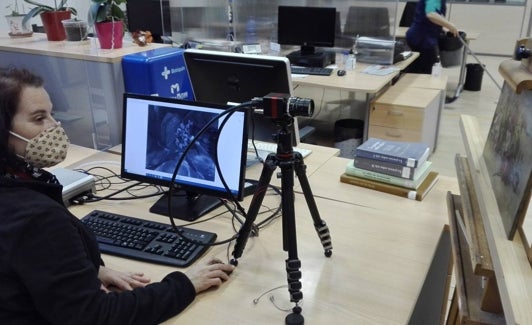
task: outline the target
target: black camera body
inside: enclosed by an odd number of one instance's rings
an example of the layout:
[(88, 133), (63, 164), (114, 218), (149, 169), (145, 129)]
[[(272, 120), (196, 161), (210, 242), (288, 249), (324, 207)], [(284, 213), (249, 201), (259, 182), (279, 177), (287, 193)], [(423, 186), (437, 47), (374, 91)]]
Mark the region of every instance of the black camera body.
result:
[(292, 97), (288, 94), (278, 93), (270, 93), (262, 98), (263, 115), (270, 118), (279, 120), (288, 119), (298, 116), (309, 117), (313, 115), (314, 109), (314, 103), (312, 99)]

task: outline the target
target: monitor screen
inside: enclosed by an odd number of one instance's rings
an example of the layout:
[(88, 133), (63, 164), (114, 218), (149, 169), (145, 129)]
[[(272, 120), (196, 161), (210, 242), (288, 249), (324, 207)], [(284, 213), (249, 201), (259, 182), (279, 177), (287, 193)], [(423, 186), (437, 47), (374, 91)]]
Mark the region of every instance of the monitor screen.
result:
[(150, 31), (154, 37), (154, 42), (163, 43), (162, 36), (171, 36), (170, 4), (169, 0), (127, 0), (126, 7), (127, 24), (130, 32), (134, 32), (138, 30), (146, 31)]
[[(189, 75), (195, 100), (202, 102), (221, 104), (241, 103), (249, 101), (256, 97), (262, 97), (272, 92), (292, 95), (292, 86), (290, 64), (287, 58), (270, 56), (191, 49), (186, 49), (184, 55), (185, 64)], [(272, 135), (277, 132), (277, 127), (272, 120), (258, 113), (251, 114), (248, 129), (252, 138), (262, 141), (273, 142)], [(292, 131), (293, 135), (293, 145), (297, 145), (299, 141), (299, 133), (297, 127), (297, 119), (294, 119)]]
[[(221, 204), (219, 198), (233, 198), (242, 200), (244, 181), (247, 146), (246, 112), (238, 111), (230, 116), (226, 115), (218, 119), (201, 134), (197, 134), (208, 122), (228, 108), (223, 106), (176, 99), (124, 93), (122, 156), (121, 173), (123, 177), (157, 185), (172, 186), (172, 177), (180, 158), (191, 142), (192, 146), (186, 153), (177, 173), (174, 184), (184, 191), (177, 191), (172, 198), (172, 215), (187, 220), (193, 220)], [(149, 211), (156, 213), (168, 215), (168, 197), (163, 197)], [(230, 193), (225, 189), (222, 178), (228, 186)], [(215, 167), (218, 163), (221, 173)]]
[(315, 47), (333, 47), (335, 39), (336, 19), (336, 8), (318, 7), (294, 6), (278, 6), (278, 43), (282, 45), (292, 45), (301, 46), (301, 54), (311, 54), (315, 52)]

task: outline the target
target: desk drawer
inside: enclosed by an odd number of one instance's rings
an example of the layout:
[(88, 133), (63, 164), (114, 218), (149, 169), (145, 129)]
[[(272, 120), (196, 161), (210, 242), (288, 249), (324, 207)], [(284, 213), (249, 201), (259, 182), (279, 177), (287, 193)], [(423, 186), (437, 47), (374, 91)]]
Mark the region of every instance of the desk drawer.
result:
[(425, 111), (424, 109), (412, 108), (390, 105), (385, 105), (374, 103), (371, 110), (370, 115), (369, 124), (372, 126), (380, 126), (397, 128), (421, 131), (423, 127)]
[(421, 130), (410, 130), (406, 129), (398, 128), (385, 127), (376, 125), (370, 125), (368, 132), (368, 137), (384, 139), (396, 141), (411, 142), (424, 142), (423, 136)]

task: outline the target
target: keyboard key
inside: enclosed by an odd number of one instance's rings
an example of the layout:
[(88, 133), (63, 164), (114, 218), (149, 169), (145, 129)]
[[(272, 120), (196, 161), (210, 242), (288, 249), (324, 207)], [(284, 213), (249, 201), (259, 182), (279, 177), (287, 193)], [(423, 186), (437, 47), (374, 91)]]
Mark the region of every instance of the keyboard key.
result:
[(205, 245), (214, 242), (217, 235), (213, 233), (179, 226), (180, 234), (176, 234), (170, 225), (144, 220), (138, 218), (111, 213), (98, 210), (94, 210), (81, 219), (82, 223), (94, 232), (101, 252), (137, 260), (180, 267), (185, 267), (193, 263), (210, 247)]

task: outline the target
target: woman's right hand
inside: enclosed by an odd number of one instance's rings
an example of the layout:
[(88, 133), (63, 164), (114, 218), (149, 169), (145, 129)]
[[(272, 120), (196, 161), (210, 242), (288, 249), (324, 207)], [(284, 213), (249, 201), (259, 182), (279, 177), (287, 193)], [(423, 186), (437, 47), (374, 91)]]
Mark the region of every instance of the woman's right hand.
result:
[(186, 272), (187, 277), (190, 279), (197, 293), (202, 292), (212, 287), (217, 287), (229, 279), (229, 274), (234, 270), (235, 266), (228, 264), (224, 263), (220, 260), (216, 258), (213, 258), (206, 263), (200, 264), (194, 266)]

